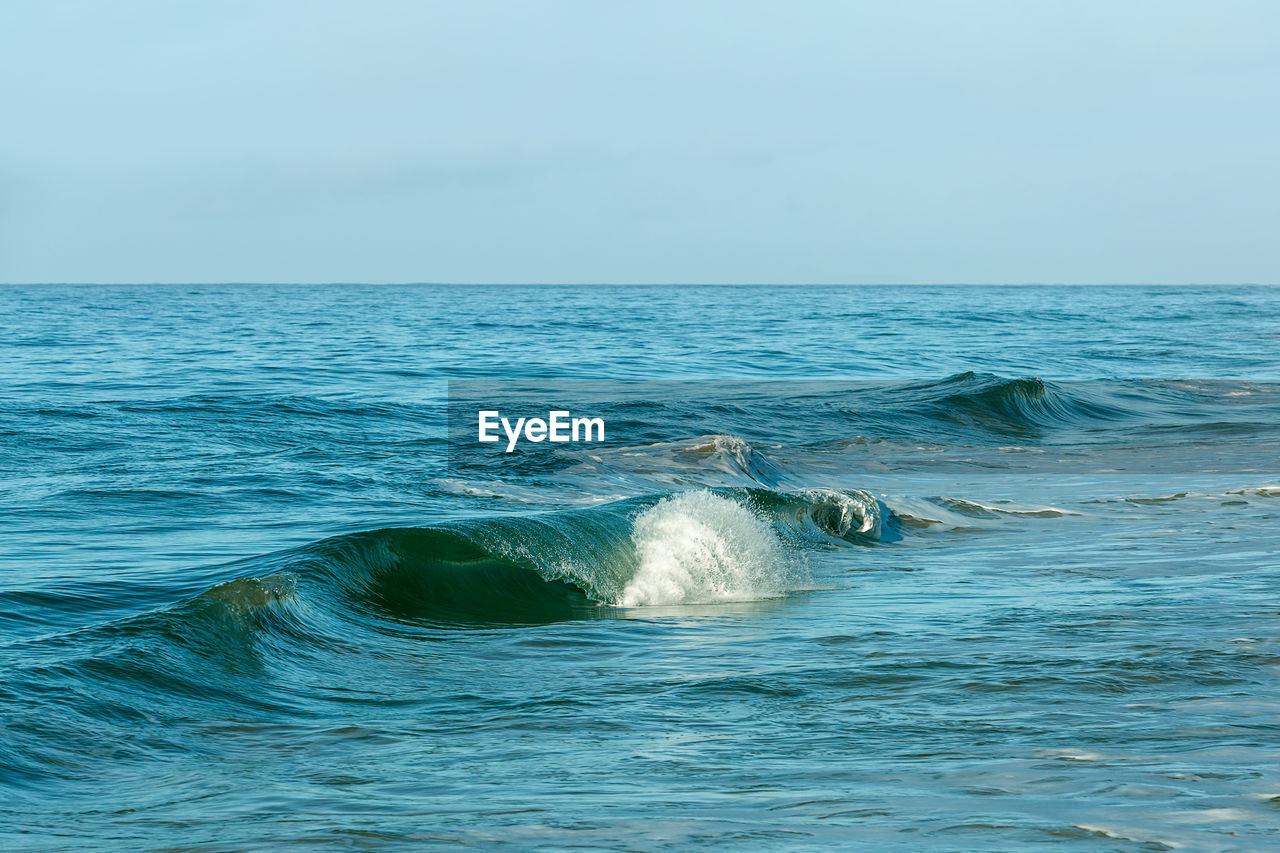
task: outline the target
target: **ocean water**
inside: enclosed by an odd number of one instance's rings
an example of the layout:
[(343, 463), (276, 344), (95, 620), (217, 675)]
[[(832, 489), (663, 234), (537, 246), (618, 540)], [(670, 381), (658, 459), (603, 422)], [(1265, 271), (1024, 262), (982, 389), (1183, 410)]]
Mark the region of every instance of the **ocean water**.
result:
[[(1280, 845), (1280, 288), (1251, 287), (320, 287), (233, 285), (0, 287), (0, 848), (19, 850), (485, 849), (1266, 850)], [(445, 409), (451, 381), (508, 385), (586, 381), (703, 389), (610, 408), (609, 447), (563, 446), (549, 460), (522, 456), (470, 466), (451, 459)]]

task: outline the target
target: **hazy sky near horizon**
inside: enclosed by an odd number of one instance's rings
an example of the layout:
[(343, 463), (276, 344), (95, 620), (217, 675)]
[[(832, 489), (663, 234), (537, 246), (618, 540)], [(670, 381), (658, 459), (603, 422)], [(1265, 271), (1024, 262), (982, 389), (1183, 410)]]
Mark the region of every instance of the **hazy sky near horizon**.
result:
[(1235, 1), (905, 2), (456, 2), (287, 0), (193, 4), (148, 0), (6, 0), (0, 17), (0, 281), (919, 282), (1280, 282), (1280, 3)]

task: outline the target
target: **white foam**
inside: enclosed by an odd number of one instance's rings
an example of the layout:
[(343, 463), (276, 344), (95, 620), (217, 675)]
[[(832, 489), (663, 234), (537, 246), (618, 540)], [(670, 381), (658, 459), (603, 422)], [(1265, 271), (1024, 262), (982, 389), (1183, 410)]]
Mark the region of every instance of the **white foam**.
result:
[(638, 567), (616, 603), (623, 607), (753, 600), (777, 596), (794, 587), (799, 574), (796, 562), (785, 552), (771, 525), (734, 501), (707, 491), (687, 492), (664, 499), (635, 517), (632, 536)]

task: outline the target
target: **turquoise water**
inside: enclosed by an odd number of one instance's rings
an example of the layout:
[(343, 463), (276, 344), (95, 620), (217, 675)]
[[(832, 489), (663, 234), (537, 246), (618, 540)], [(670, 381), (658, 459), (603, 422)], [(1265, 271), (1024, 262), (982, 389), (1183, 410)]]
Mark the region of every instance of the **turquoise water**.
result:
[[(1280, 523), (1280, 288), (870, 288), (304, 287), (300, 286), (0, 287), (0, 847), (27, 850), (425, 849), (455, 846), (542, 849), (1262, 850), (1280, 848)], [(445, 407), (448, 382), (688, 381), (723, 398), (615, 401), (608, 448), (565, 448), (551, 461), (450, 465)]]

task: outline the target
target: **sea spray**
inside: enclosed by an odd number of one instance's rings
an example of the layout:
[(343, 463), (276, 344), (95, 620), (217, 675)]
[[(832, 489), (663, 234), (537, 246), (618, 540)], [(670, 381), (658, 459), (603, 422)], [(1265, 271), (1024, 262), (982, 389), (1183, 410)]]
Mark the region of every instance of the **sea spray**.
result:
[(803, 574), (795, 557), (784, 550), (771, 525), (734, 500), (705, 491), (683, 493), (666, 498), (636, 516), (632, 536), (638, 568), (616, 603), (624, 607), (760, 599), (779, 595), (794, 587)]

